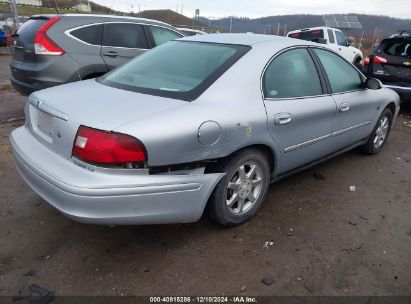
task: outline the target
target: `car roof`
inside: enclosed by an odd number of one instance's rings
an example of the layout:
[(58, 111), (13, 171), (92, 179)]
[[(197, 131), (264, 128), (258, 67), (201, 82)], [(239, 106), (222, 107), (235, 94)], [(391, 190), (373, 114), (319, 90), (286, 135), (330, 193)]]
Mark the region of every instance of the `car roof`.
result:
[(31, 16), (31, 18), (39, 18), (44, 17), (49, 18), (57, 16), (64, 17), (80, 17), (101, 18), (108, 18), (126, 20), (130, 20), (138, 22), (146, 22), (165, 25), (165, 26), (172, 27), (171, 25), (161, 21), (150, 19), (137, 17), (127, 16), (112, 15), (102, 14), (39, 14)]
[(204, 42), (214, 43), (229, 44), (241, 45), (252, 46), (259, 44), (263, 44), (288, 45), (317, 45), (317, 44), (306, 41), (279, 36), (272, 35), (252, 34), (244, 34), (217, 34), (199, 35), (180, 38), (179, 40), (187, 41)]

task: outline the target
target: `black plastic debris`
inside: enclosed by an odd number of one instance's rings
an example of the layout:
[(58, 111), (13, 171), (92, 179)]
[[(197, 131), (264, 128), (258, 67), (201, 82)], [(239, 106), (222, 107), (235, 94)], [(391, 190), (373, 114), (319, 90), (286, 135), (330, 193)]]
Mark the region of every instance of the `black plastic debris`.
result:
[(272, 285), (275, 281), (273, 277), (271, 276), (267, 276), (263, 278), (262, 277), (261, 282), (267, 285)]
[(33, 269), (30, 270), (22, 275), (26, 277), (29, 276), (34, 276), (36, 273), (37, 272)]
[(326, 178), (320, 173), (314, 173), (313, 176), (315, 179), (320, 180), (325, 180)]
[(53, 292), (47, 289), (34, 284), (33, 284), (29, 286), (29, 289), (34, 293), (40, 295), (40, 297), (35, 298), (29, 301), (29, 304), (47, 304), (54, 300), (55, 298), (55, 296)]

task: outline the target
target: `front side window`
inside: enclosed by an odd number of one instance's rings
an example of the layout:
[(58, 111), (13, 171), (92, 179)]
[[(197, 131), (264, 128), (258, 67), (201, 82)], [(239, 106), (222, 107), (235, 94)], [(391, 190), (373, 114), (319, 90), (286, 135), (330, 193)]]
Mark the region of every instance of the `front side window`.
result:
[(344, 36), (341, 32), (337, 31), (335, 32), (336, 36), (337, 44), (341, 46), (347, 46), (347, 44), (346, 40)]
[(319, 76), (313, 61), (310, 55), (306, 49), (295, 49), (286, 52), (280, 55), (272, 61), (266, 70), (263, 78), (265, 97), (270, 98), (286, 98), (322, 95), (322, 90)]
[(250, 48), (246, 46), (180, 41), (170, 41), (139, 56), (123, 66), (107, 74), (99, 79), (101, 83), (121, 89), (144, 93), (153, 95), (180, 99), (190, 101), (196, 98), (215, 81), (232, 65), (247, 52)]
[(103, 35), (103, 31), (104, 25), (102, 24), (95, 24), (97, 25), (92, 25), (79, 28), (72, 31), (70, 33), (72, 36), (80, 40), (89, 44), (96, 45), (101, 45)]
[(363, 83), (359, 73), (356, 69), (343, 59), (337, 55), (329, 51), (321, 49), (314, 49), (319, 58), (325, 70), (329, 80), (331, 87), (333, 93), (338, 93), (356, 90), (363, 88)]
[(105, 31), (104, 35), (103, 44), (105, 46), (131, 48), (148, 49), (148, 45), (147, 40), (145, 34), (143, 25), (130, 23), (105, 23)]
[(155, 43), (157, 46), (162, 44), (171, 40), (177, 39), (182, 37), (181, 35), (174, 31), (161, 27), (154, 26), (150, 26), (150, 29), (152, 33)]

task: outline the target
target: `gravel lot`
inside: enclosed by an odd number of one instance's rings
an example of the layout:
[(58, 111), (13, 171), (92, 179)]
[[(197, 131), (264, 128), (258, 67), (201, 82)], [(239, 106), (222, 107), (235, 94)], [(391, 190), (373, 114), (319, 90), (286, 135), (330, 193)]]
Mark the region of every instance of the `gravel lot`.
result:
[[(53, 291), (58, 295), (330, 295), (411, 295), (411, 108), (403, 110), (382, 153), (375, 156), (366, 156), (356, 151), (345, 154), (326, 163), (272, 185), (267, 200), (255, 219), (241, 226), (225, 229), (203, 218), (199, 223), (179, 225), (107, 227), (81, 224), (70, 221), (58, 213), (27, 187), (16, 172), (10, 150), (8, 135), (12, 129), (23, 123), (21, 119), (24, 98), (14, 91), (8, 81), (8, 56), (0, 56), (0, 295), (16, 295), (33, 283)], [(272, 285), (263, 284), (260, 279), (271, 275), (275, 281)], [(352, 184), (358, 188), (354, 193), (347, 190)]]

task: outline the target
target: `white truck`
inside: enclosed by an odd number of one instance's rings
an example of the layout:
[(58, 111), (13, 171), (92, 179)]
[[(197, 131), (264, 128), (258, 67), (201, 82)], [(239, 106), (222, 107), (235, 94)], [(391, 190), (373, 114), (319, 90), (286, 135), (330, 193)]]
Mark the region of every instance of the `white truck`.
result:
[(334, 28), (328, 27), (313, 27), (315, 28), (310, 28), (295, 30), (288, 33), (286, 37), (311, 41), (327, 45), (331, 49), (342, 56), (348, 61), (351, 62), (361, 70), (363, 62), (363, 56), (362, 52), (358, 49), (351, 46), (349, 41), (346, 38), (342, 31)]

